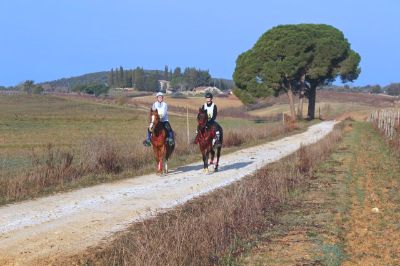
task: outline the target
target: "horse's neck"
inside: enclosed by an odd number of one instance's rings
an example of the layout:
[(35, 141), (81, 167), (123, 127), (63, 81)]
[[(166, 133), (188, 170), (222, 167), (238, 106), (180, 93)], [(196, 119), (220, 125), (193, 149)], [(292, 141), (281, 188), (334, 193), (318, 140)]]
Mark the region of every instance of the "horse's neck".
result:
[(154, 133), (155, 135), (159, 135), (160, 133), (162, 134), (164, 128), (161, 122), (158, 122), (154, 129)]
[(206, 127), (207, 126), (202, 126), (204, 127), (200, 128), (200, 132), (202, 136), (203, 134), (203, 137), (210, 137), (212, 133), (212, 130), (211, 129)]

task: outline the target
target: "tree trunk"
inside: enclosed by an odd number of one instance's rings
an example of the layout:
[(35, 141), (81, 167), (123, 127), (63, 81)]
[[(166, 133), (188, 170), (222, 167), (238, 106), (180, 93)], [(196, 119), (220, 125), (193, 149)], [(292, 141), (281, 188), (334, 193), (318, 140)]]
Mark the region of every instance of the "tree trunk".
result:
[(305, 91), (305, 74), (303, 74), (301, 78), (301, 85), (299, 97), (298, 111), (297, 115), (299, 119), (302, 119), (303, 117), (303, 107)]
[(310, 85), (309, 100), (308, 109), (308, 113), (307, 118), (310, 119), (314, 119), (315, 115), (315, 111), (316, 95), (316, 90), (317, 84), (315, 83), (311, 83)]
[(296, 119), (296, 115), (294, 105), (293, 92), (289, 84), (289, 87), (287, 91), (287, 93), (289, 100), (290, 109), (292, 120), (295, 121)]

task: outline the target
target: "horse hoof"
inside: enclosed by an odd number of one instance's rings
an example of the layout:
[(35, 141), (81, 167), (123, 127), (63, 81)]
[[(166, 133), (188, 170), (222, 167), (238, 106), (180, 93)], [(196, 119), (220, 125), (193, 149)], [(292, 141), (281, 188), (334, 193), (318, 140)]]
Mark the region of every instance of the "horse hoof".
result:
[(209, 173), (209, 169), (208, 168), (204, 168), (203, 171), (204, 173), (208, 174)]

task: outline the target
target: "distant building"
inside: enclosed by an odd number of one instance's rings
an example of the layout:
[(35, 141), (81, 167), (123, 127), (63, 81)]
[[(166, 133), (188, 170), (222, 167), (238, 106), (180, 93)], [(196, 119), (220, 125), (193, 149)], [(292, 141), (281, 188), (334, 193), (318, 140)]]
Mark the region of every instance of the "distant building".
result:
[(170, 89), (166, 89), (165, 92), (167, 94), (172, 94), (176, 93), (176, 89), (172, 88), (168, 88)]
[(210, 86), (200, 86), (202, 87), (197, 87), (192, 90), (193, 93), (196, 94), (203, 94), (207, 92), (211, 92), (214, 95), (221, 94), (223, 93), (219, 88)]
[(170, 81), (164, 80), (159, 80), (160, 88), (161, 91), (165, 91), (170, 90)]

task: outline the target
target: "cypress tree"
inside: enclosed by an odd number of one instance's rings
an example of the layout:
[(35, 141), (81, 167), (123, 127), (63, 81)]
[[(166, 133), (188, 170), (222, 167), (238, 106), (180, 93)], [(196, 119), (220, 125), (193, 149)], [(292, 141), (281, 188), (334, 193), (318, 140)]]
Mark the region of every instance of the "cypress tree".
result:
[(168, 73), (169, 74), (168, 68), (167, 64), (164, 69), (163, 79), (168, 81), (169, 80), (168, 76), (169, 77)]
[(119, 71), (119, 87), (121, 88), (125, 87), (124, 81), (125, 81), (124, 75), (124, 71), (122, 66), (120, 66)]
[(109, 87), (114, 88), (114, 72), (113, 68), (112, 68), (109, 74), (108, 81)]

